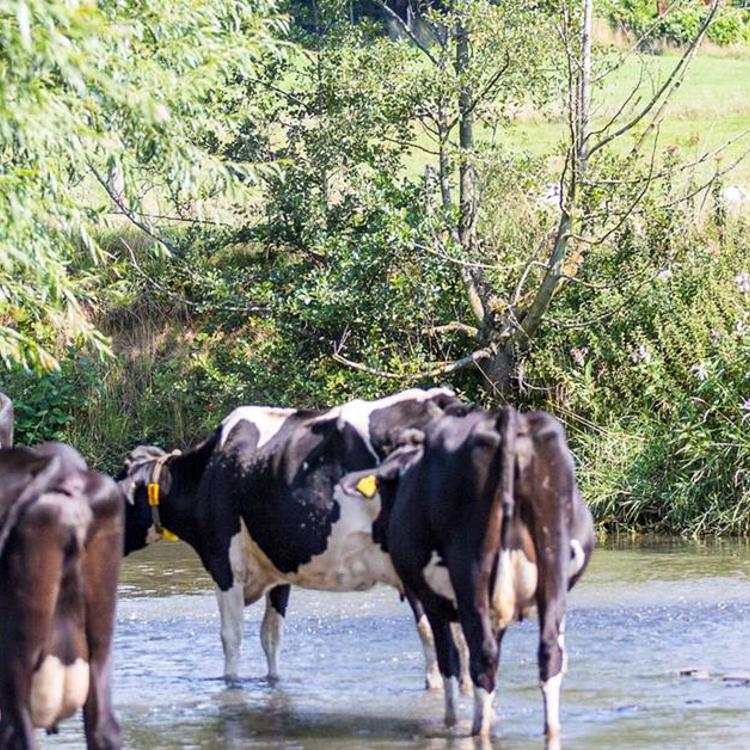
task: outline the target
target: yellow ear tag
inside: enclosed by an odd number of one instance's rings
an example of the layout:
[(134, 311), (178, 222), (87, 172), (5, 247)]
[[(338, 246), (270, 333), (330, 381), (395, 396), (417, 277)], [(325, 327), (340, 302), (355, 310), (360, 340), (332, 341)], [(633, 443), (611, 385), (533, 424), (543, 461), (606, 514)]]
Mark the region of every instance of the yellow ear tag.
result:
[(158, 483), (149, 483), (147, 487), (148, 497), (148, 504), (153, 507), (159, 505), (160, 493), (160, 487)]
[(371, 474), (364, 477), (359, 480), (356, 485), (357, 491), (364, 496), (371, 499), (377, 492), (377, 481), (375, 475)]
[(173, 533), (166, 529), (163, 529), (162, 534), (162, 538), (167, 541), (175, 542), (179, 541), (179, 537)]

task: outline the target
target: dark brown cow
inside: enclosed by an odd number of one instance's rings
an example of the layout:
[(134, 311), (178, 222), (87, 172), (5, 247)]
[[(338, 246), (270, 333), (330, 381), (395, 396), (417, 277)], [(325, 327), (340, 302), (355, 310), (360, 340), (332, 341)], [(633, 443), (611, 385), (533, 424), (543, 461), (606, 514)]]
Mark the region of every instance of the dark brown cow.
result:
[(98, 750), (121, 748), (120, 730), (111, 708), (111, 648), (117, 584), (122, 545), (124, 499), (118, 486), (108, 477), (88, 469), (78, 452), (61, 444), (46, 444), (34, 449), (0, 449), (0, 655), (0, 750), (23, 750), (36, 747), (35, 727), (55, 731), (58, 722), (83, 708), (87, 748)]
[(14, 417), (14, 412), (11, 400), (4, 394), (0, 392), (0, 448), (7, 448), (12, 447), (13, 443)]
[(423, 430), (404, 433), (401, 444), (376, 470), (351, 474), (342, 482), (344, 493), (374, 494), (376, 484), (382, 505), (381, 528), (386, 528), (385, 543), (402, 584), (423, 603), (434, 634), (439, 666), (445, 684), (446, 724), (455, 724), (459, 663), (449, 624), (458, 619), (469, 647), (471, 675), (475, 688), (474, 734), (489, 734), (492, 722), (494, 693), (500, 643), (508, 624), (537, 610), (540, 622), (539, 669), (545, 705), (545, 730), (550, 739), (559, 736), (559, 691), (565, 666), (564, 623), (566, 593), (586, 568), (594, 543), (592, 516), (577, 491), (573, 461), (560, 423), (543, 412), (521, 415), (511, 409), (492, 414), (476, 408), (450, 408)]

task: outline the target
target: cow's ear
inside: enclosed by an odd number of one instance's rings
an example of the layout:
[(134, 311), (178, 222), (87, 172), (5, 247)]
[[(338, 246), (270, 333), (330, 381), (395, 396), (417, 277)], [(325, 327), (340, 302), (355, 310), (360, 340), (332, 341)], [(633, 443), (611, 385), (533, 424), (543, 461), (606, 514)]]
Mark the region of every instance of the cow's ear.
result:
[(135, 497), (139, 488), (146, 486), (149, 480), (150, 472), (150, 465), (144, 465), (138, 466), (134, 469), (134, 464), (131, 463), (126, 470), (123, 477), (117, 480), (117, 482), (125, 497), (128, 504), (135, 505)]

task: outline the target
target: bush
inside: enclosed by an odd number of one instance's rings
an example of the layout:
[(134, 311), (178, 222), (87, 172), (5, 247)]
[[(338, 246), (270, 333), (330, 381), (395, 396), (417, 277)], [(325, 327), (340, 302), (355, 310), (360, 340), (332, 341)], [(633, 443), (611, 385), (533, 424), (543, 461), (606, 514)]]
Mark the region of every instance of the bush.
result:
[[(625, 261), (619, 267), (620, 283), (601, 290), (582, 288), (566, 307), (552, 313), (562, 326), (549, 329), (524, 366), (541, 387), (530, 400), (553, 410), (567, 423), (579, 461), (582, 486), (600, 522), (609, 529), (638, 528), (687, 534), (725, 533), (744, 534), (750, 533), (750, 330), (747, 299), (750, 294), (750, 248), (746, 226), (740, 225), (721, 245), (714, 234), (678, 234), (670, 262), (638, 268)], [(655, 227), (640, 227), (640, 237), (625, 231), (620, 243), (638, 242), (638, 257), (652, 254), (648, 243)], [(586, 309), (591, 324), (572, 328), (580, 308)], [(607, 312), (620, 308), (615, 316)]]
[[(689, 43), (698, 33), (706, 13), (705, 4), (697, 0), (693, 2), (672, 7), (665, 15), (659, 16), (657, 5), (653, 0), (608, 0), (603, 9), (604, 14), (613, 25), (625, 31), (637, 39), (643, 38), (642, 46), (649, 49), (663, 42), (679, 45)], [(723, 7), (709, 28), (707, 35), (710, 40), (719, 46), (750, 43), (750, 9), (740, 3), (735, 3), (735, 7)]]

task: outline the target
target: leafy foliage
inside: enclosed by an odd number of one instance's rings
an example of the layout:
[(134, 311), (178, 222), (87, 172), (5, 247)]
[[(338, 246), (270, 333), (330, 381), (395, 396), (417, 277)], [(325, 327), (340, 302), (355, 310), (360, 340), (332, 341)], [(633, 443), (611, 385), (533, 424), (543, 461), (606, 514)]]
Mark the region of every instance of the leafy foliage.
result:
[(228, 165), (213, 157), (201, 144), (202, 135), (211, 120), (210, 96), (218, 87), (230, 87), (238, 72), (253, 70), (260, 55), (270, 47), (267, 6), (238, 0), (231, 2), (52, 2), (48, 0), (0, 1), (0, 65), (3, 71), (0, 102), (0, 359), (43, 369), (56, 365), (53, 350), (62, 338), (71, 343), (85, 341), (101, 349), (107, 345), (80, 308), (87, 295), (85, 279), (76, 278), (75, 267), (84, 255), (97, 264), (105, 259), (92, 237), (92, 230), (104, 224), (109, 202), (92, 198), (95, 173), (103, 184), (115, 167), (124, 180), (122, 199), (133, 213), (143, 212), (143, 194), (158, 187), (174, 206), (228, 189), (233, 181)]
[[(641, 41), (644, 47), (652, 47), (664, 42), (679, 45), (685, 44), (695, 37), (705, 12), (704, 0), (688, 0), (676, 3), (658, 3), (653, 0), (607, 0), (602, 4), (604, 13), (611, 23), (625, 30)], [(721, 46), (750, 43), (750, 12), (743, 0), (739, 0), (724, 7), (708, 32), (708, 39)]]

